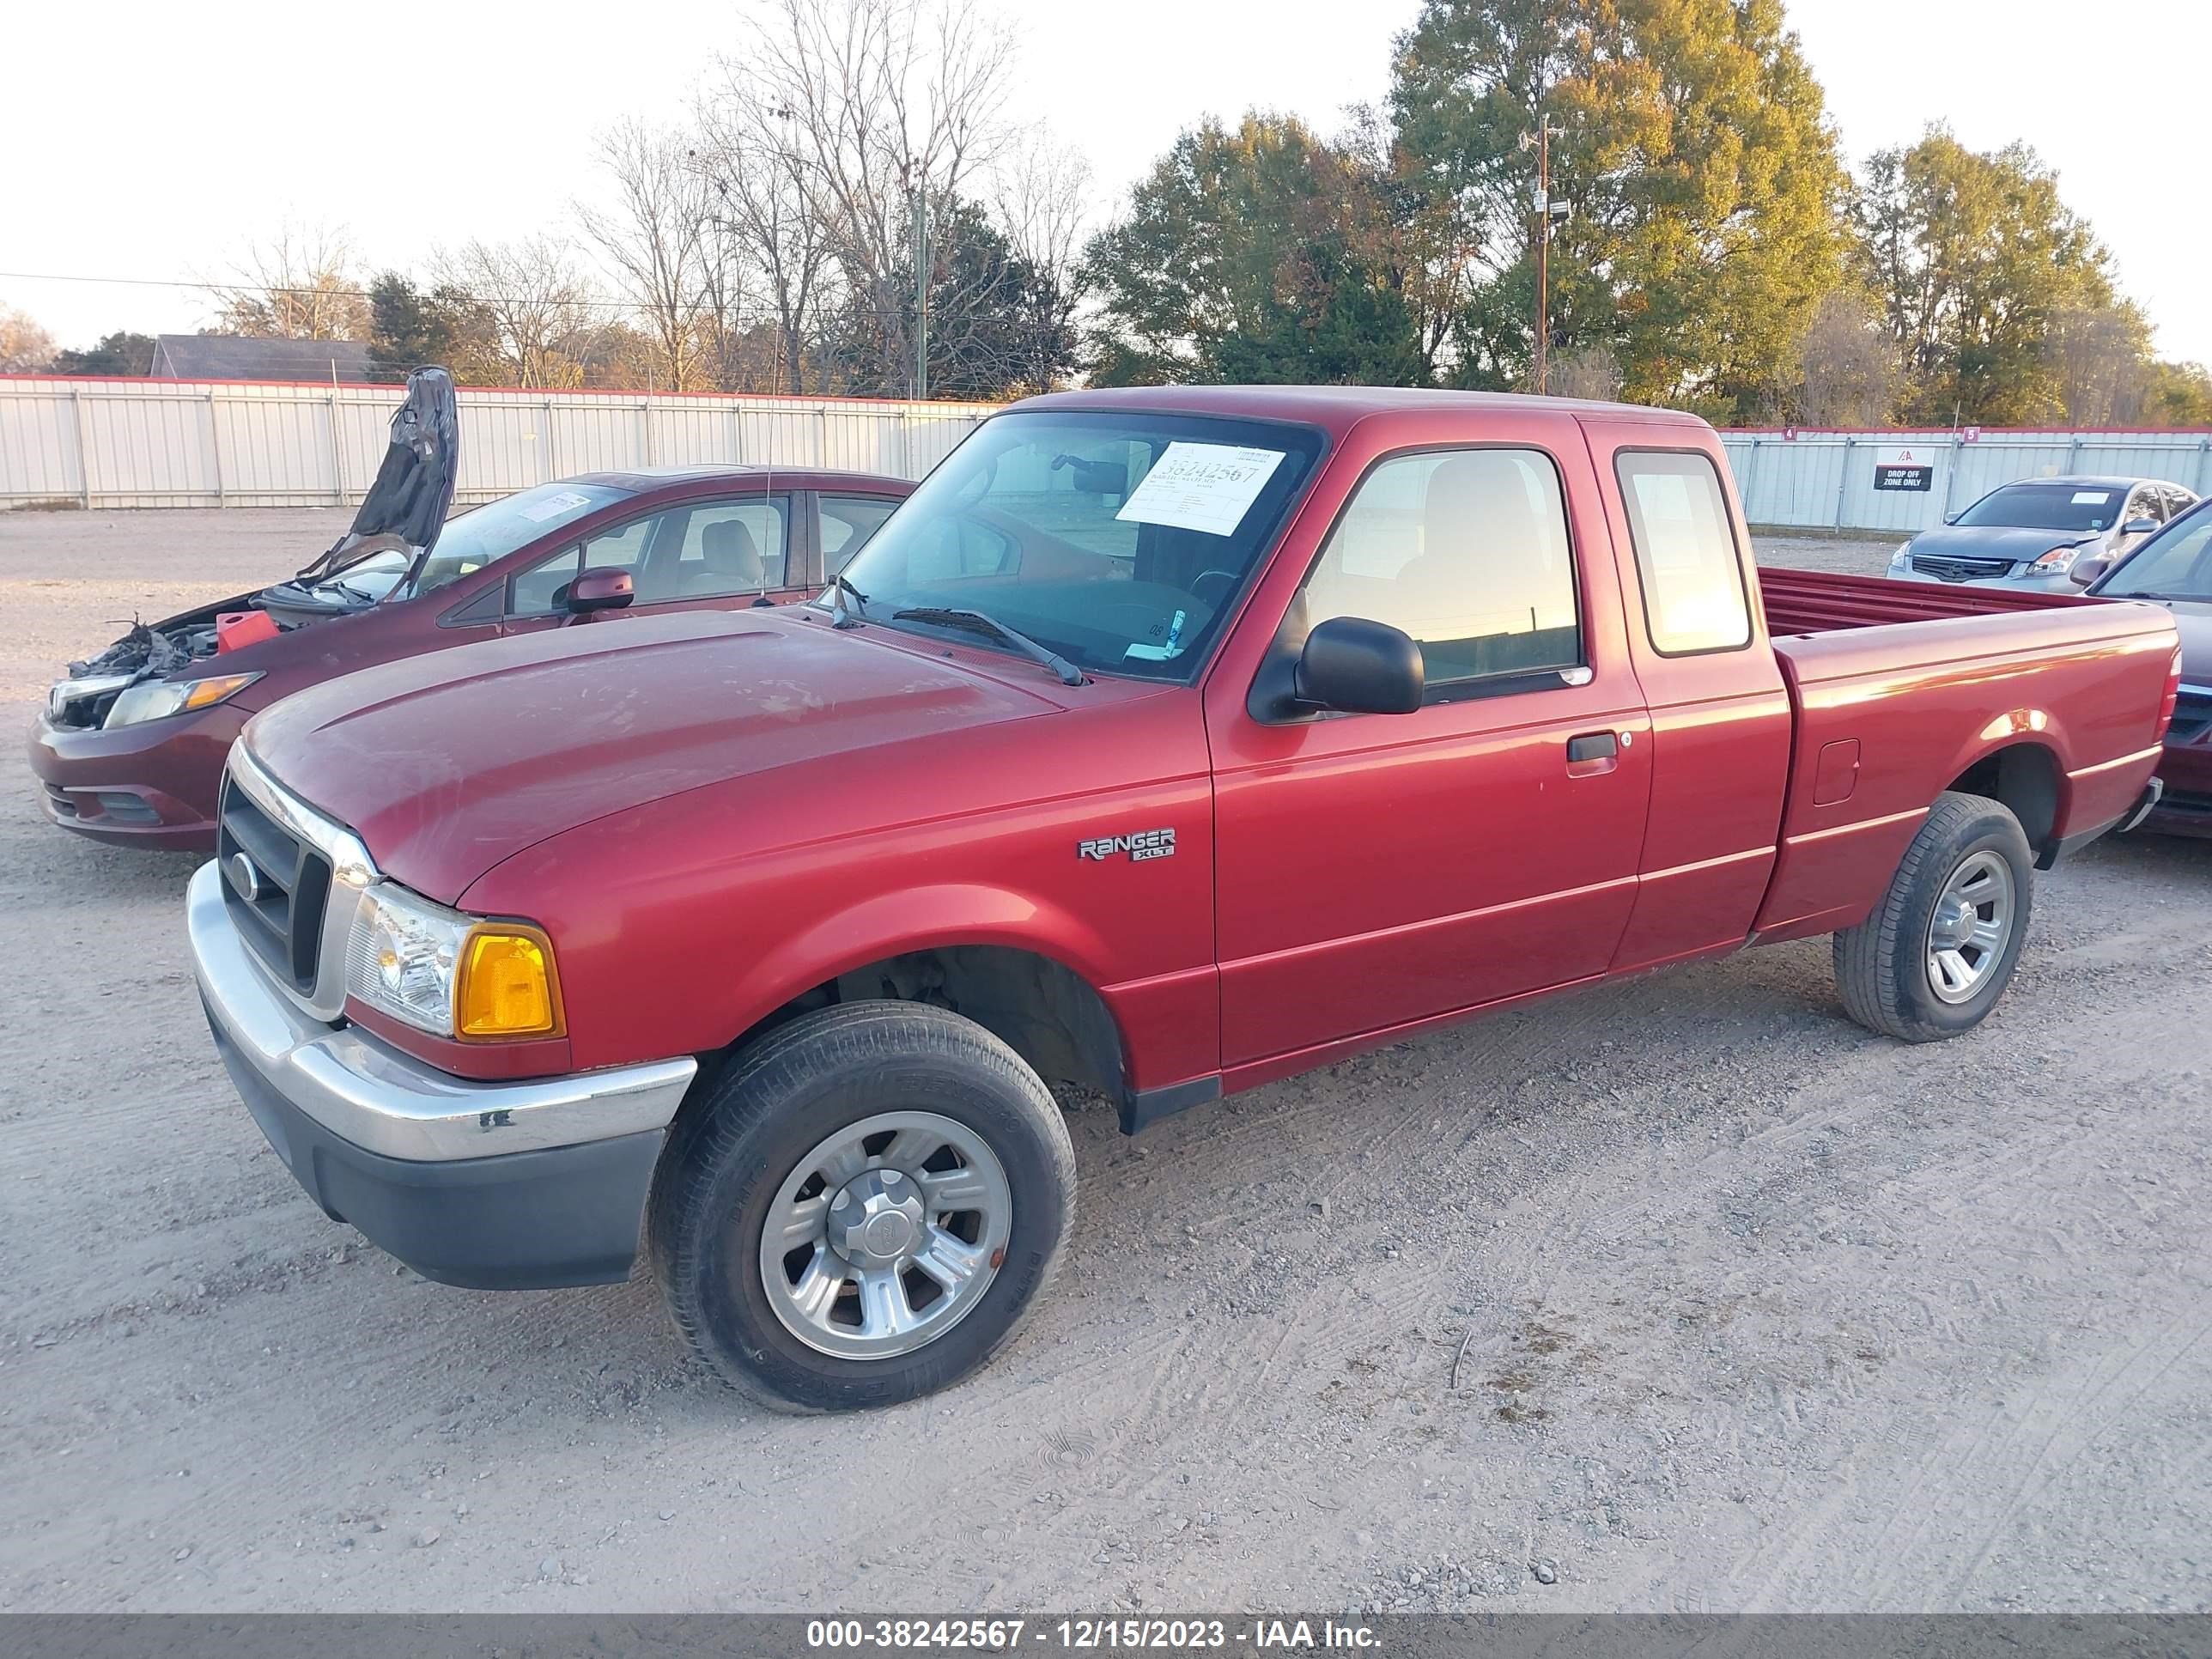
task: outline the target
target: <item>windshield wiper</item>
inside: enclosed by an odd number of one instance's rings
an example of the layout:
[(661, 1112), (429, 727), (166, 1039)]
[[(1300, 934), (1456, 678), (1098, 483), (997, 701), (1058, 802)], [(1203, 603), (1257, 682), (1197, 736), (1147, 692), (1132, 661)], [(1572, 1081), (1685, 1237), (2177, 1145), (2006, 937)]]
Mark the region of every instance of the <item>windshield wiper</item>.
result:
[(2212, 603), (2212, 595), (2173, 593), (2145, 590), (2122, 593), (2106, 593), (2098, 597), (2130, 599), (2145, 599), (2165, 604), (2179, 603)]
[[(829, 579), (832, 599), (832, 626), (842, 629), (856, 626), (868, 602), (868, 598), (841, 574), (834, 574)], [(848, 609), (846, 604), (848, 596), (857, 604), (858, 611)]]
[(994, 634), (1025, 656), (1054, 672), (1064, 685), (1079, 686), (1089, 683), (1081, 671), (1064, 657), (980, 611), (963, 608), (916, 607), (895, 611), (892, 620), (913, 620), (935, 625)]

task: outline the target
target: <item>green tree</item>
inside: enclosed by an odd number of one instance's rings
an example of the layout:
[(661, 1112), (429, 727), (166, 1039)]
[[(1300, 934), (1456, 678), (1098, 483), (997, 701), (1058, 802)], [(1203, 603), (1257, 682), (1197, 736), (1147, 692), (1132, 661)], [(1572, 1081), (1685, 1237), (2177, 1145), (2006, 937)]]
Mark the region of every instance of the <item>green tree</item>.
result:
[(1799, 343), (1820, 299), (1837, 284), (1845, 263), (1847, 179), (1825, 117), (1823, 97), (1777, 0), (1430, 0), (1399, 44), (1390, 99), (1402, 169), (1461, 244), (1473, 250), (1480, 271), (1458, 319), (1455, 379), (1478, 386), (1526, 384), (1534, 343), (1534, 137), (1540, 119), (1551, 125), (1551, 193), (1572, 207), (1552, 237), (1548, 309), (1555, 348), (1603, 347), (1620, 367), (1626, 398), (1695, 407), (1719, 419), (1741, 419), (1773, 407), (1793, 381)]
[(67, 376), (144, 376), (149, 374), (157, 343), (153, 336), (120, 331), (102, 337), (94, 348), (60, 350), (53, 360), (52, 374)]
[(2069, 350), (2057, 333), (2063, 319), (2084, 313), (2118, 317), (2107, 252), (2059, 198), (2055, 176), (2021, 143), (1988, 154), (1970, 151), (1942, 126), (1931, 126), (1918, 143), (1878, 152), (1869, 160), (1855, 204), (1859, 259), (1888, 333), (1898, 347), (1909, 386), (1903, 414), (1905, 420), (2027, 425), (2066, 416)]
[[(929, 390), (933, 398), (996, 400), (1049, 389), (1070, 377), (1078, 361), (1073, 295), (1018, 252), (978, 203), (957, 200), (932, 210), (928, 323)], [(866, 290), (855, 289), (846, 308), (831, 321), (834, 355), (849, 389), (878, 395), (908, 396), (913, 383), (913, 365), (906, 356), (915, 337), (911, 247), (903, 261), (892, 265), (889, 289), (903, 297), (896, 326), (887, 327), (864, 306)]]
[(2145, 398), (2144, 420), (2147, 425), (2212, 428), (2212, 372), (2198, 363), (2160, 362), (2151, 364)]
[(1353, 148), (1328, 145), (1295, 118), (1250, 112), (1232, 130), (1211, 117), (1184, 134), (1133, 191), (1124, 219), (1091, 240), (1084, 272), (1102, 299), (1103, 321), (1091, 339), (1093, 380), (1105, 385), (1165, 381), (1419, 384), (1429, 379), (1417, 321), (1406, 292), (1405, 270), (1389, 258), (1398, 219), (1386, 175)]
[(480, 308), (462, 291), (447, 284), (425, 293), (398, 272), (386, 271), (374, 282), (368, 293), (371, 319), (369, 355), (374, 380), (403, 382), (412, 369), (429, 363), (459, 371), (473, 356), (471, 346), (488, 329)]

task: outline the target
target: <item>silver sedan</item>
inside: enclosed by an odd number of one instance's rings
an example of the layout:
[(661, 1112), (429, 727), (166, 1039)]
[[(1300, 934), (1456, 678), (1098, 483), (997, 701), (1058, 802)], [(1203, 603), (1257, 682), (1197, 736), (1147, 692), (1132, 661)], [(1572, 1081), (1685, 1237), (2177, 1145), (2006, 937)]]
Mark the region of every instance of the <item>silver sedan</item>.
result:
[(2062, 592), (2089, 582), (2197, 499), (2191, 490), (2164, 480), (2102, 477), (2027, 479), (1999, 486), (1938, 527), (1921, 532), (1899, 547), (1886, 574), (1896, 579)]

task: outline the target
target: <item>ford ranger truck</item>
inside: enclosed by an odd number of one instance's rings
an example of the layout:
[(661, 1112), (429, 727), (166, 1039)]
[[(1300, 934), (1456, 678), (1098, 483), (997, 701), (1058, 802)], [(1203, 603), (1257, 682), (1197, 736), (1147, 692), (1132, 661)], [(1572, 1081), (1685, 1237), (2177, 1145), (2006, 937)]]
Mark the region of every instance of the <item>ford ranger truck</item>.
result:
[(1972, 1032), (2003, 995), (2027, 931), (2034, 872), (2147, 809), (2179, 671), (2173, 622), (2152, 605), (1757, 570), (1715, 433), (1685, 414), (1551, 399), (1348, 387), (1075, 392), (1019, 403), (980, 426), (815, 599), (786, 609), (595, 620), (373, 666), (287, 698), (250, 720), (227, 763), (217, 856), (191, 880), (189, 931), (216, 1045), (265, 1135), (321, 1207), (428, 1277), (467, 1286), (555, 1286), (621, 1280), (643, 1252), (684, 1333), (720, 1376), (769, 1403), (815, 1410), (885, 1405), (951, 1383), (1006, 1342), (1064, 1254), (1076, 1196), (1072, 1145), (1048, 1079), (1109, 1097), (1126, 1129), (1457, 1019), (1615, 975), (1828, 934), (1843, 1011), (1875, 1032), (1915, 1043)]

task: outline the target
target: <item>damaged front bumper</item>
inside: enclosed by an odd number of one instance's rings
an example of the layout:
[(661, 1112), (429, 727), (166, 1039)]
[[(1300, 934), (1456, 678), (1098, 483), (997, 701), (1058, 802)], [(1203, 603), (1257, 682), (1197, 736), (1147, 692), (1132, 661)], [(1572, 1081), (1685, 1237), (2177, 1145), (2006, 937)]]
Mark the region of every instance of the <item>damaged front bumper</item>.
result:
[(225, 905), (218, 866), (210, 861), (194, 875), (188, 891), (188, 925), (198, 983), (218, 1053), (256, 1122), (307, 1194), (325, 1210), (428, 1279), (477, 1288), (537, 1288), (620, 1281), (635, 1256), (650, 1182), (671, 1121), (698, 1068), (691, 1058), (516, 1082), (480, 1083), (439, 1072), (357, 1028), (316, 1022), (278, 990), (240, 938)]
[(198, 711), (114, 728), (62, 726), (41, 713), (30, 735), (28, 756), (49, 820), (70, 830), (112, 843), (171, 850), (212, 852), (215, 847), (217, 799), (224, 759), (252, 711), (228, 702)]

